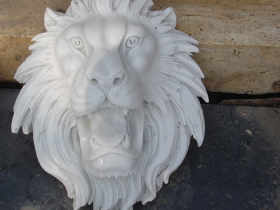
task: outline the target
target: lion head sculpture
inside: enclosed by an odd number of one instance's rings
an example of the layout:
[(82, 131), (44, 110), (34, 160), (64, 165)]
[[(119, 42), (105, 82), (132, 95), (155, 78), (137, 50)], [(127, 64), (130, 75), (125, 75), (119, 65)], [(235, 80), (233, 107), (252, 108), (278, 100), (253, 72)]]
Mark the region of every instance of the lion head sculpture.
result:
[(21, 126), (25, 134), (33, 132), (35, 148), (41, 166), (49, 173), (61, 181), (67, 189), (69, 197), (74, 198), (74, 210), (93, 202), (94, 209), (131, 209), (135, 202), (140, 201), (144, 204), (154, 199), (163, 182), (167, 183), (170, 175), (182, 162), (187, 152), (192, 135), (201, 146), (204, 136), (204, 118), (198, 97), (208, 100), (205, 88), (201, 81), (203, 75), (199, 67), (191, 57), (192, 52), (198, 52), (197, 41), (182, 32), (175, 30), (176, 17), (172, 7), (161, 11), (150, 11), (153, 4), (152, 0), (73, 0), (65, 14), (47, 9), (45, 15), (45, 25), (47, 32), (40, 34), (33, 38), (34, 43), (29, 49), (33, 52), (19, 68), (15, 76), (20, 83), (26, 83), (20, 93), (15, 104), (12, 131), (17, 133)]

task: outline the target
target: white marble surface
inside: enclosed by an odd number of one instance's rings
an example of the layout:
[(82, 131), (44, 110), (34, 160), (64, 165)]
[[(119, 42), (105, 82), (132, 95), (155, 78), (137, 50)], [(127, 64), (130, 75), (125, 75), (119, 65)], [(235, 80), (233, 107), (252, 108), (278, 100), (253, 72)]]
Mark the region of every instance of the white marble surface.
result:
[(197, 41), (182, 32), (175, 30), (176, 17), (172, 7), (162, 11), (149, 11), (153, 1), (147, 0), (74, 0), (65, 14), (55, 12), (48, 8), (45, 15), (45, 25), (47, 32), (34, 37), (35, 44), (29, 47), (33, 54), (19, 67), (15, 77), (18, 81), (26, 84), (19, 95), (14, 108), (15, 113), (12, 124), (12, 131), (16, 133), (21, 126), (25, 134), (33, 131), (34, 142), (38, 159), (43, 168), (62, 182), (67, 189), (69, 197), (74, 198), (74, 209), (93, 202), (94, 209), (131, 209), (135, 202), (140, 201), (144, 204), (154, 199), (157, 191), (161, 188), (163, 183), (167, 183), (170, 175), (182, 162), (187, 152), (191, 136), (195, 137), (200, 147), (204, 137), (204, 120), (202, 111), (197, 97), (202, 97), (206, 102), (209, 98), (201, 81), (203, 75), (199, 67), (191, 57), (191, 52), (198, 52)]

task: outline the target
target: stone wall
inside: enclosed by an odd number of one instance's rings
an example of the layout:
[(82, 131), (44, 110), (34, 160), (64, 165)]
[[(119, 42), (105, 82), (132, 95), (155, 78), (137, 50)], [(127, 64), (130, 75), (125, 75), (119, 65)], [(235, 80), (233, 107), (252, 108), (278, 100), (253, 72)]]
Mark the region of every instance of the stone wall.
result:
[[(199, 63), (205, 75), (204, 83), (209, 91), (218, 92), (222, 92), (254, 94), (259, 94), (280, 92), (280, 0), (274, 0), (170, 0), (154, 0), (155, 5), (152, 9), (163, 9), (170, 6), (174, 8), (178, 18), (177, 29), (181, 30), (189, 34), (195, 38), (200, 42), (200, 53), (194, 55), (194, 59)], [(32, 36), (45, 31), (43, 24), (44, 11), (47, 6), (58, 11), (65, 11), (70, 4), (71, 0), (31, 0), (1, 0), (0, 6), (0, 82), (14, 82), (13, 76), (17, 68), (25, 59), (30, 53), (27, 48), (31, 43)]]

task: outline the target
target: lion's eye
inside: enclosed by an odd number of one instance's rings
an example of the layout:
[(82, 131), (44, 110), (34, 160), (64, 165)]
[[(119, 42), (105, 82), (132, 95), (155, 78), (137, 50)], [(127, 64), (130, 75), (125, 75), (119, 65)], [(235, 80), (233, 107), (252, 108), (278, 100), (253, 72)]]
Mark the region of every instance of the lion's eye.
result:
[(132, 48), (137, 46), (139, 44), (140, 38), (136, 36), (133, 36), (127, 39), (129, 40), (126, 41), (126, 45), (128, 48)]
[(74, 38), (70, 38), (72, 39), (70, 40), (73, 47), (75, 47), (77, 49), (82, 49), (84, 46), (84, 42), (81, 38), (77, 37), (72, 37)]

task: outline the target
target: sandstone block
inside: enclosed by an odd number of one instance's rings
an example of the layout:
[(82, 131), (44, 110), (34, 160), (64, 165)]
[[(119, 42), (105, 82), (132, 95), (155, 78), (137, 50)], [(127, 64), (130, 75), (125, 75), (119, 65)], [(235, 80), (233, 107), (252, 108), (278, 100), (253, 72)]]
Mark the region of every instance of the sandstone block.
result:
[[(194, 55), (195, 60), (199, 63), (205, 75), (204, 82), (208, 90), (216, 92), (222, 92), (255, 94), (274, 93), (280, 91), (280, 63), (279, 59), (280, 49), (280, 2), (277, 0), (267, 0), (265, 1), (253, 0), (242, 1), (238, 0), (215, 0), (211, 1), (205, 0), (154, 0), (155, 5), (153, 9), (163, 9), (170, 6), (173, 7), (178, 18), (177, 24), (177, 28), (191, 35), (200, 42), (200, 53)], [(70, 0), (61, 1), (45, 0), (47, 1), (35, 0), (5, 0), (0, 3), (0, 82), (14, 82), (13, 76), (18, 66), (30, 53), (27, 48), (31, 43), (31, 38), (37, 34), (45, 31), (43, 24), (43, 20), (45, 8), (48, 7), (61, 12), (65, 11), (71, 2)]]

